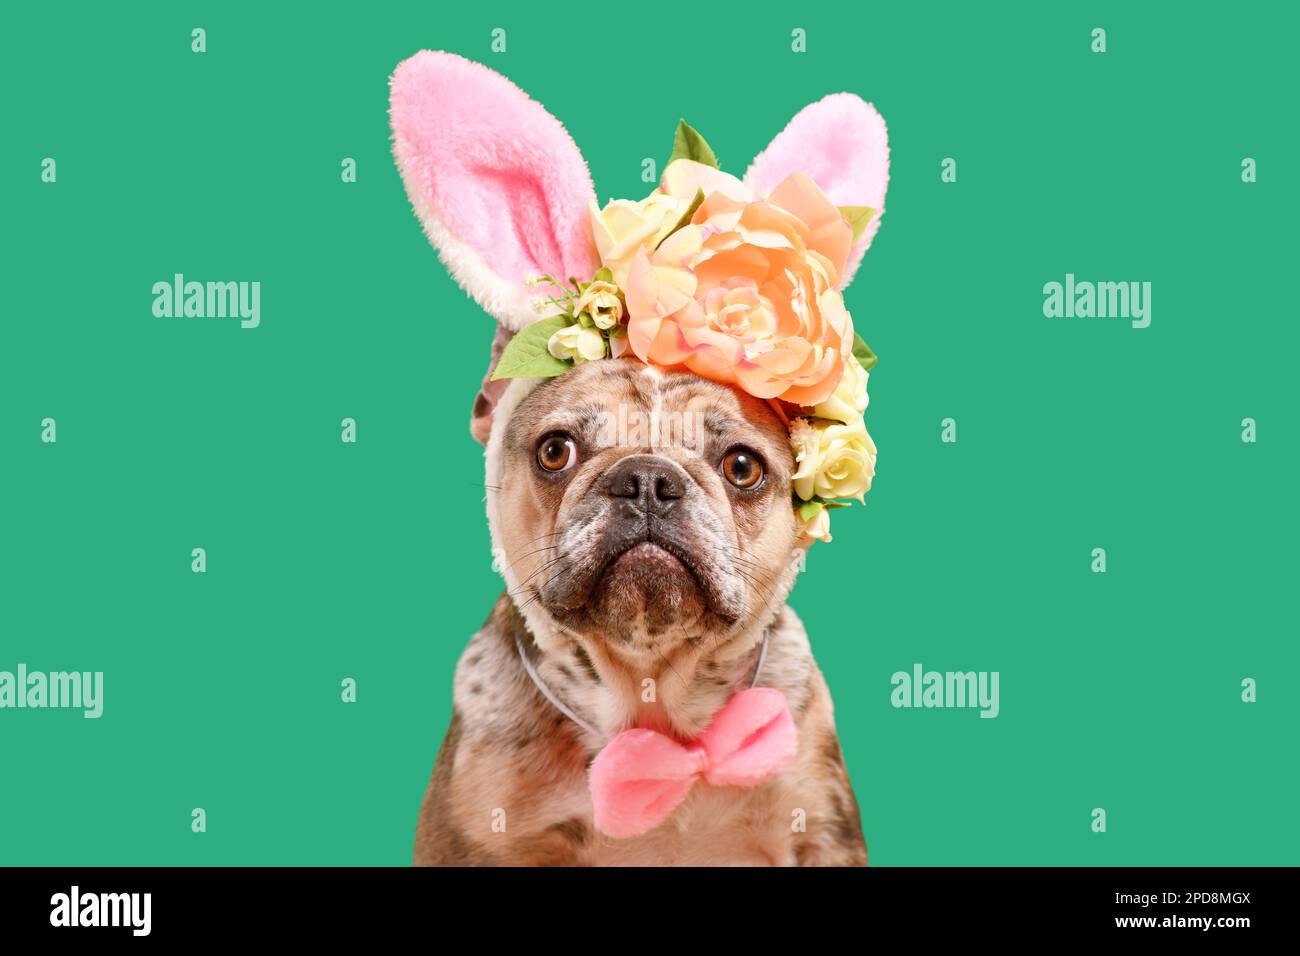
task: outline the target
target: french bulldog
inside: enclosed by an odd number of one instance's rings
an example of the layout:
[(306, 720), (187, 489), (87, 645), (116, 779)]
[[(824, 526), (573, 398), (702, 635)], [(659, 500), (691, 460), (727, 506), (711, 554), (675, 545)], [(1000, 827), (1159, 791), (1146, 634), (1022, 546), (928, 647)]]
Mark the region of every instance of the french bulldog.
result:
[[(791, 503), (794, 462), (787, 425), (775, 407), (733, 386), (623, 358), (589, 361), (552, 378), (493, 380), (491, 374), (512, 334), (536, 319), (528, 280), (544, 275), (591, 276), (596, 267), (587, 216), (594, 194), (582, 156), (558, 121), (499, 74), (452, 54), (424, 52), (403, 63), (393, 76), (391, 107), (397, 165), (423, 228), (455, 278), (499, 322), (488, 369), (473, 408), (471, 431), (485, 445), (487, 508), (496, 561), (507, 587), (461, 655), (454, 680), (453, 713), (420, 810), (413, 857), (416, 865), (866, 865), (867, 849), (834, 722), (831, 698), (800, 620), (786, 602), (808, 544)], [(797, 732), (797, 751), (780, 772), (754, 787), (696, 785), (662, 823), (634, 836), (613, 838), (595, 826), (588, 773), (597, 754), (622, 730), (647, 727), (681, 742), (696, 740), (731, 698), (753, 686), (782, 692)], [(887, 162), (883, 122), (862, 100), (830, 97), (805, 109), (755, 162), (745, 180), (760, 187), (801, 164), (836, 188), (883, 206)], [(875, 229), (874, 220), (855, 252), (853, 268)], [(864, 159), (840, 170), (850, 154)]]

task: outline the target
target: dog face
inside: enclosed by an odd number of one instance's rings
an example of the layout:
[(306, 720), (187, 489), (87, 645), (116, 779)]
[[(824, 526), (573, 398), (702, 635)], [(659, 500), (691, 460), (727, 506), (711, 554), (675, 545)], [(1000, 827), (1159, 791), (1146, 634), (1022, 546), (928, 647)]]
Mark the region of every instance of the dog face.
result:
[(514, 410), (503, 437), (499, 480), (501, 545), (518, 581), (515, 598), (520, 605), (538, 604), (563, 627), (632, 654), (652, 654), (683, 642), (722, 642), (743, 631), (771, 601), (791, 563), (799, 530), (791, 505), (792, 456), (786, 427), (766, 404), (742, 392), (683, 372), (661, 371), (624, 359), (581, 364), (573, 372), (541, 383)]

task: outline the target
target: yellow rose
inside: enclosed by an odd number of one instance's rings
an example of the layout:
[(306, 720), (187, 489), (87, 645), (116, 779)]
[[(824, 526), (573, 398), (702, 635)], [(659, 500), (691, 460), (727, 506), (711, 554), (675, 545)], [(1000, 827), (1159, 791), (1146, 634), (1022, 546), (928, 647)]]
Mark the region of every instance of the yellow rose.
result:
[(591, 201), (590, 212), (594, 239), (602, 264), (611, 271), (615, 284), (623, 288), (626, 283), (629, 266), (637, 251), (644, 249), (653, 250), (680, 218), (690, 200), (685, 203), (667, 194), (656, 192), (641, 201), (613, 200), (602, 211)]
[(573, 360), (575, 365), (587, 361), (605, 358), (605, 342), (599, 331), (594, 328), (588, 328), (576, 323), (556, 331), (549, 339), (546, 347), (551, 355), (560, 360)]
[(868, 406), (867, 386), (869, 373), (860, 365), (856, 358), (850, 356), (845, 362), (843, 375), (835, 390), (827, 400), (814, 407), (813, 417), (830, 419), (848, 425), (860, 423)]
[(855, 498), (860, 501), (869, 489), (874, 475), (876, 448), (860, 418), (856, 424), (835, 424), (815, 423), (801, 417), (791, 423), (791, 440), (798, 468), (792, 478), (793, 489), (800, 499), (810, 500), (817, 496), (824, 499)]
[(623, 314), (623, 307), (616, 285), (602, 281), (596, 281), (591, 283), (574, 304), (574, 314), (588, 313), (598, 328), (607, 330), (618, 324)]

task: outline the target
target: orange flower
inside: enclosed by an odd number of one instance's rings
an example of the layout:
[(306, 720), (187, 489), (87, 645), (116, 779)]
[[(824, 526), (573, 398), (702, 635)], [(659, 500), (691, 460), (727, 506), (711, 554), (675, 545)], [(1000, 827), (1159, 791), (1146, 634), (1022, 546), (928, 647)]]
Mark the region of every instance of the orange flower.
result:
[(685, 205), (701, 188), (707, 195), (688, 223), (655, 246), (645, 242), (631, 253), (625, 282), (629, 346), (642, 361), (661, 366), (683, 366), (705, 378), (736, 385), (757, 397), (811, 407), (831, 397), (853, 352), (853, 324), (837, 286), (852, 244), (852, 229), (834, 205), (805, 174), (792, 174), (763, 199), (751, 199), (744, 185), (722, 172), (680, 159), (665, 169), (660, 192)]

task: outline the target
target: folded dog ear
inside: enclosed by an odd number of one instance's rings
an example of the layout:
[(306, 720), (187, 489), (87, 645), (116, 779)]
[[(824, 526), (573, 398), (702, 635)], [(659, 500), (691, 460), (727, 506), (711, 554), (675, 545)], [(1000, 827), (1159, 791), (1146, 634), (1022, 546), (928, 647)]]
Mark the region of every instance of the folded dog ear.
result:
[(454, 278), (484, 309), (513, 331), (538, 318), (531, 305), (538, 293), (524, 284), (542, 275), (589, 279), (598, 265), (588, 222), (588, 203), (594, 196), (590, 175), (578, 148), (560, 122), (506, 78), (484, 66), (446, 52), (421, 51), (398, 66), (391, 80), (390, 106), (395, 158), (409, 197), (427, 235)]
[(759, 195), (767, 194), (792, 172), (805, 172), (837, 206), (868, 206), (875, 211), (851, 250), (839, 288), (847, 287), (877, 229), (882, 215), (888, 179), (888, 146), (885, 122), (873, 107), (854, 94), (838, 92), (804, 107), (751, 163), (743, 181)]
[(497, 404), (510, 383), (509, 379), (492, 380), (491, 376), (501, 356), (513, 333), (498, 322), (495, 336), (491, 346), (488, 366), (472, 409), (470, 428), (472, 436), (481, 444), (486, 445), (490, 434), (493, 418)]

